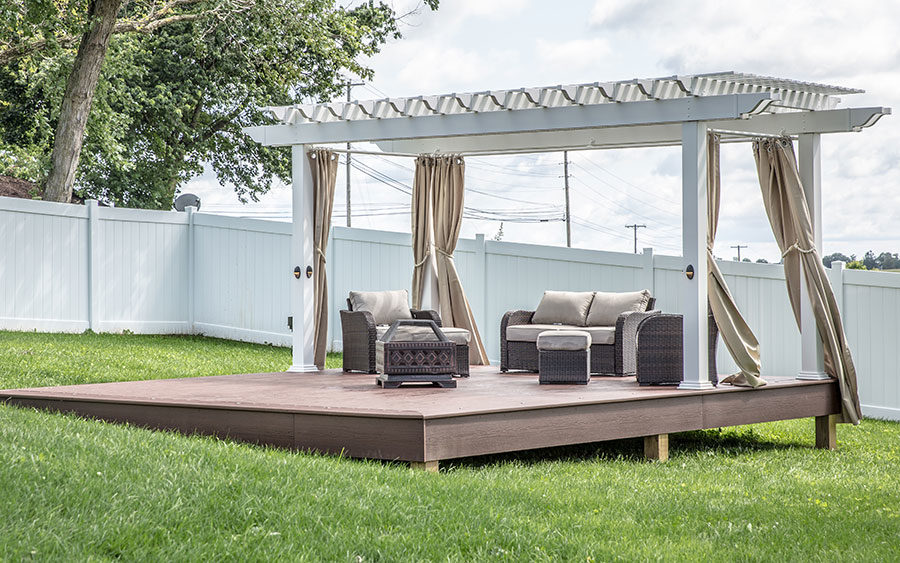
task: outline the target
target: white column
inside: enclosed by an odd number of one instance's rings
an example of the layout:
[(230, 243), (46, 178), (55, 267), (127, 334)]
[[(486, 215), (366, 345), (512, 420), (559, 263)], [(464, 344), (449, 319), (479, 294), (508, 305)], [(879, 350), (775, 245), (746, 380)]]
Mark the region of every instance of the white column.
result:
[(708, 286), (706, 252), (707, 224), (707, 124), (702, 122), (687, 122), (682, 124), (682, 177), (683, 269), (685, 273), (690, 265), (694, 273), (692, 279), (683, 274), (682, 287), (684, 326), (683, 353), (684, 373), (679, 389), (691, 389), (696, 390), (713, 388), (708, 376), (707, 291)]
[[(822, 213), (821, 178), (820, 134), (800, 134), (798, 146), (798, 167), (810, 214), (816, 248), (821, 252), (822, 246)], [(801, 325), (801, 370), (798, 375), (797, 379), (814, 380), (829, 379), (824, 369), (823, 345), (817, 330), (816, 322), (811, 306), (805, 279), (801, 285), (800, 305)]]
[[(292, 348), (292, 364), (288, 371), (295, 372), (304, 372), (317, 371), (314, 360), (314, 279), (306, 275), (307, 266), (313, 266), (313, 237), (314, 211), (312, 179), (304, 145), (292, 145), (292, 218), (291, 259), (290, 270), (284, 274), (291, 276), (291, 308), (293, 319)], [(294, 277), (294, 267), (300, 267), (300, 279)]]

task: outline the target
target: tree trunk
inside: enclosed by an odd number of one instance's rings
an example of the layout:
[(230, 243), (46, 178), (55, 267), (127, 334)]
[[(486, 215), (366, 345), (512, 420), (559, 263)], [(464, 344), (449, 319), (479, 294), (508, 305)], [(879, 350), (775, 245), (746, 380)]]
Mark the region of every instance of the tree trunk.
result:
[(89, 29), (83, 36), (77, 52), (71, 73), (68, 78), (64, 97), (62, 101), (51, 160), (51, 168), (44, 191), (44, 200), (66, 202), (71, 200), (76, 168), (78, 164), (85, 130), (100, 72), (122, 0), (91, 0), (88, 11), (88, 16), (91, 22)]

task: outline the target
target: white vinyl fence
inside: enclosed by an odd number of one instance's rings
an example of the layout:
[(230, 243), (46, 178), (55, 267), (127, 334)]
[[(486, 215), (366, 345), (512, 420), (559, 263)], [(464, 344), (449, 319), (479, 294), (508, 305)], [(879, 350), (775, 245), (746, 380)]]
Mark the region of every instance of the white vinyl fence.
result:
[[(0, 329), (77, 332), (89, 329), (96, 331), (206, 335), (287, 346), (291, 344), (287, 318), (290, 314), (289, 286), (294, 265), (289, 262), (290, 223), (199, 214), (68, 205), (0, 197)], [(535, 308), (545, 289), (624, 291), (648, 287), (657, 299), (658, 309), (679, 312), (680, 258), (653, 254), (649, 249), (638, 255), (485, 240), (480, 234), (474, 239), (461, 239), (454, 257), (491, 360), (499, 357), (499, 321), (505, 310)], [(844, 270), (840, 265), (829, 272), (839, 300), (858, 373), (861, 402), (866, 415), (900, 420), (900, 375), (896, 352), (900, 339), (900, 274)], [(334, 227), (328, 249), (330, 312), (328, 333), (334, 349), (342, 348), (339, 312), (350, 290), (408, 289), (411, 280), (412, 260), (409, 234)], [(764, 375), (793, 375), (800, 369), (800, 338), (790, 309), (781, 265), (719, 262), (739, 305), (760, 340)], [(720, 374), (736, 368), (722, 345), (717, 356)]]

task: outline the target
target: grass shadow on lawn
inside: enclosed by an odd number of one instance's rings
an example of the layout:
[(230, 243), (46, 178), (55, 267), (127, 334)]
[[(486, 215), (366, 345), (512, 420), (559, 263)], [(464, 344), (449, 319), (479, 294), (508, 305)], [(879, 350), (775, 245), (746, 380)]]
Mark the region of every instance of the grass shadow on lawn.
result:
[[(612, 461), (616, 460), (643, 461), (643, 438), (634, 438), (503, 453), (454, 459), (441, 463), (441, 469), (465, 468), (476, 469), (508, 463), (529, 466), (549, 462), (594, 461)], [(718, 456), (739, 457), (757, 452), (812, 448), (812, 442), (788, 439), (773, 439), (761, 435), (752, 426), (739, 428), (702, 430), (670, 435), (670, 456), (674, 457), (712, 451)]]

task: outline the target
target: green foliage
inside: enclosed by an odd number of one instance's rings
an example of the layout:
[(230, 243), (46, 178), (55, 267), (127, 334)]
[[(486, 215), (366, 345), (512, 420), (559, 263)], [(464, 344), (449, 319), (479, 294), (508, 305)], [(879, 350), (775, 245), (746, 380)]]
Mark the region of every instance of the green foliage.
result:
[(822, 258), (823, 263), (826, 268), (830, 268), (834, 261), (842, 261), (846, 263), (849, 263), (855, 260), (855, 255), (848, 256), (843, 254), (839, 252), (835, 252)]
[[(259, 109), (264, 106), (328, 100), (340, 93), (348, 76), (370, 79), (373, 72), (360, 61), (378, 52), (386, 41), (400, 37), (397, 16), (387, 3), (368, 0), (348, 9), (332, 0), (233, 0), (211, 4), (199, 0), (176, 8), (173, 13), (197, 17), (162, 26), (150, 33), (117, 33), (111, 40), (87, 127), (75, 188), (78, 195), (132, 207), (169, 208), (178, 186), (200, 173), (207, 162), (222, 183), (232, 183), (242, 201), (266, 192), (276, 178), (289, 182), (289, 150), (259, 146), (241, 132), (241, 127), (273, 122)], [(72, 39), (82, 26), (85, 0), (58, 3), (47, 0), (18, 0), (0, 10), (0, 50), (30, 47), (45, 39), (46, 47), (0, 65), (0, 172), (40, 182), (46, 174), (59, 109), (73, 57)], [(125, 2), (119, 23), (135, 22), (159, 9), (160, 1)]]
[(767, 259), (763, 258), (760, 258), (756, 260), (756, 263), (764, 264), (768, 264), (769, 263)]
[[(418, 561), (550, 560), (895, 561), (900, 559), (900, 424), (867, 419), (858, 427), (838, 426), (838, 451), (813, 450), (813, 422), (809, 419), (672, 435), (669, 463), (642, 462), (640, 439), (458, 460), (444, 465), (438, 475), (412, 470), (401, 464), (346, 459), (143, 429), (0, 405), (0, 560), (213, 560)], [(109, 377), (131, 379), (264, 371), (290, 363), (288, 350), (201, 338), (0, 333), (0, 387), (16, 381), (10, 372), (27, 371), (26, 382), (43, 373), (48, 383), (107, 381)]]
[(865, 265), (863, 261), (857, 260), (851, 260), (845, 264), (846, 269), (861, 270), (868, 270), (867, 266)]

